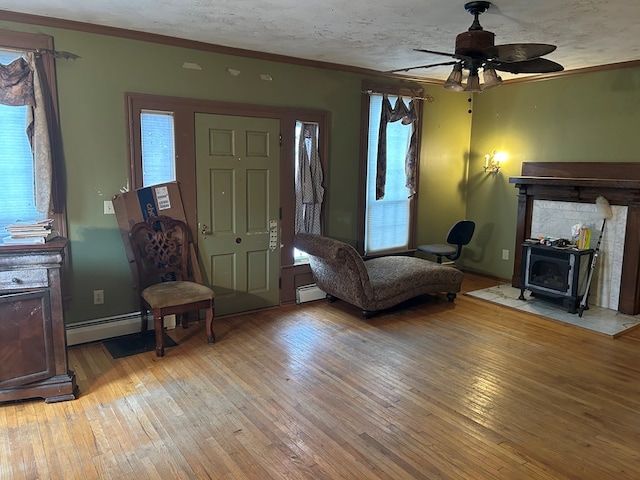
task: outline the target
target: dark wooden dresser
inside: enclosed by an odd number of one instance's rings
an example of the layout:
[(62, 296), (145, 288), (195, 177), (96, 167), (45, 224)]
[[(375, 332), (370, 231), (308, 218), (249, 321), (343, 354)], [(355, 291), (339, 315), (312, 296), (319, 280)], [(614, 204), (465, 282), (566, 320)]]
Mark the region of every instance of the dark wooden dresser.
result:
[(76, 399), (77, 390), (74, 372), (68, 369), (66, 334), (63, 312), (61, 280), (61, 269), (68, 240), (59, 238), (42, 245), (20, 245), (0, 246), (0, 402), (32, 398), (44, 398), (47, 403)]

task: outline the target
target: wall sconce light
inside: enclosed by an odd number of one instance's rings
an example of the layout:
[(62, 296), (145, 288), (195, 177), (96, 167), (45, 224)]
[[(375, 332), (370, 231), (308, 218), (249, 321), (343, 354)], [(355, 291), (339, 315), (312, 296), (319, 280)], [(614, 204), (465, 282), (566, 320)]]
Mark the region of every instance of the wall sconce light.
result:
[(485, 163), (483, 168), (485, 173), (497, 174), (501, 167), (501, 163), (505, 161), (508, 157), (506, 152), (494, 150), (491, 154), (485, 154)]

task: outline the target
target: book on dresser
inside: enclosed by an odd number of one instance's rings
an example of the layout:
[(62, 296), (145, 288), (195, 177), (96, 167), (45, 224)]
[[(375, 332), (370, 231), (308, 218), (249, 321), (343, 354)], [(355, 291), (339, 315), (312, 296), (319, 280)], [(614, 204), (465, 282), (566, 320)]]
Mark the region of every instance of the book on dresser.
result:
[(43, 219), (45, 220), (23, 221), (19, 221), (10, 225), (4, 229), (10, 234), (2, 237), (2, 243), (6, 245), (32, 245), (43, 244), (59, 236), (58, 232), (52, 228), (53, 219)]
[(30, 234), (26, 235), (12, 235), (6, 236), (2, 238), (2, 243), (6, 245), (32, 245), (43, 244), (56, 238), (59, 237), (59, 233), (54, 230), (44, 235), (34, 235)]

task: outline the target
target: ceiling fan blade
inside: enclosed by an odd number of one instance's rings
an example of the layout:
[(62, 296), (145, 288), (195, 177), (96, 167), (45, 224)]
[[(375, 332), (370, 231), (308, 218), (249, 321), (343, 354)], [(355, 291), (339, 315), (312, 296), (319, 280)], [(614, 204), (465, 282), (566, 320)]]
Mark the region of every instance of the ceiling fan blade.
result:
[(457, 58), (454, 54), (436, 51), (431, 50), (414, 48), (413, 50), (415, 51), (432, 54), (437, 55), (447, 56), (453, 58)]
[(520, 62), (535, 59), (552, 52), (556, 49), (556, 45), (532, 43), (524, 43), (520, 44), (510, 44), (496, 45), (485, 49), (484, 52), (489, 58), (497, 60), (501, 62)]
[(410, 70), (419, 69), (429, 68), (432, 67), (448, 65), (452, 65), (458, 63), (457, 61), (448, 61), (450, 62), (446, 62), (431, 64), (417, 66), (398, 69), (386, 71), (385, 73), (390, 73), (405, 72)]
[(535, 59), (518, 62), (510, 62), (504, 63), (492, 61), (487, 63), (487, 66), (490, 66), (497, 70), (515, 74), (524, 73), (549, 73), (563, 71), (564, 67), (557, 63), (547, 59), (541, 58), (533, 58)]

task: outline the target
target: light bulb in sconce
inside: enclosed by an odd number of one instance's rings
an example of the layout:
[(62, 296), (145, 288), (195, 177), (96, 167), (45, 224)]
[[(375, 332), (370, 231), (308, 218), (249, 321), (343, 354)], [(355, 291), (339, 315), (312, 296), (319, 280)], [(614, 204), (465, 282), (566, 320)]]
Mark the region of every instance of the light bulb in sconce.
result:
[(505, 161), (508, 157), (507, 152), (494, 150), (491, 154), (485, 154), (484, 158), (485, 162), (483, 168), (485, 173), (497, 174), (501, 167), (501, 163)]

